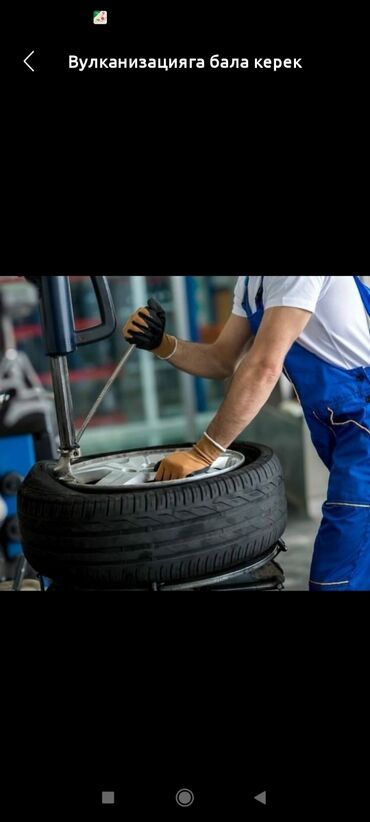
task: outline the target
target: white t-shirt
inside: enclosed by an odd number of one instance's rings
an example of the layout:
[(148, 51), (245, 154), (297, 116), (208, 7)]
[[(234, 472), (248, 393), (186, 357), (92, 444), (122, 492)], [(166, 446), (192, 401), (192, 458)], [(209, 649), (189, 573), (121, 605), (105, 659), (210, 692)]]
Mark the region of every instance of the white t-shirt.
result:
[[(331, 364), (347, 369), (370, 366), (370, 334), (367, 314), (354, 278), (350, 276), (300, 276), (264, 276), (264, 309), (287, 306), (304, 309), (312, 313), (312, 317), (298, 341), (302, 346)], [(245, 294), (245, 275), (238, 278), (235, 292), (233, 313), (239, 316), (247, 316), (242, 306)], [(257, 293), (261, 283), (261, 276), (250, 276), (248, 293), (251, 310), (255, 310)]]

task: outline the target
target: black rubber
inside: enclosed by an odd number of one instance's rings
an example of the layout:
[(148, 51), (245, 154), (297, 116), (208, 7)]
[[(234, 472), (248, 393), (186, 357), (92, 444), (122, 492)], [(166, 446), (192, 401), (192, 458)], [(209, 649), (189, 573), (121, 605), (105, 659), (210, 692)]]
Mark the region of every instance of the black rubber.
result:
[(61, 483), (53, 476), (54, 462), (39, 462), (27, 476), (18, 495), (19, 520), (24, 551), (31, 566), (44, 576), (68, 587), (114, 589), (133, 587), (137, 585), (195, 579), (238, 567), (266, 553), (283, 535), (287, 520), (287, 508), (284, 482), (280, 462), (270, 449), (264, 446), (238, 443), (233, 447), (246, 455), (246, 465), (228, 474), (157, 489), (154, 484), (145, 489), (115, 491), (109, 492), (85, 487), (81, 490)]

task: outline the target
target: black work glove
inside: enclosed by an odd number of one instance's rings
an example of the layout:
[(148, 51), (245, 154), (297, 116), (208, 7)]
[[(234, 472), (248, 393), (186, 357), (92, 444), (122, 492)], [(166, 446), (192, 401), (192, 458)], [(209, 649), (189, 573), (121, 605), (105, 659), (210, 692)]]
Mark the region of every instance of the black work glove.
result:
[(147, 307), (139, 308), (128, 320), (123, 329), (123, 334), (127, 342), (135, 345), (140, 349), (150, 351), (157, 349), (161, 346), (165, 332), (166, 322), (166, 313), (160, 304), (154, 298), (150, 298)]

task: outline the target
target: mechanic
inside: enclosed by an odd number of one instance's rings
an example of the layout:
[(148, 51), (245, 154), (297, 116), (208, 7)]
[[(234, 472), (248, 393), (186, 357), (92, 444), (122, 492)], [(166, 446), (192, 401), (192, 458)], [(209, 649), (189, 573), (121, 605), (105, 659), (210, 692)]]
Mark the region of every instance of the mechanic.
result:
[(238, 278), (232, 314), (215, 344), (199, 344), (182, 341), (166, 333), (166, 315), (154, 299), (130, 317), (123, 330), (126, 340), (168, 361), (175, 367), (195, 376), (216, 379), (233, 378), (227, 395), (217, 414), (198, 443), (189, 451), (175, 453), (162, 461), (156, 477), (158, 481), (178, 480), (208, 467), (228, 448), (256, 416), (269, 398), (283, 371), (290, 380), (301, 403), (317, 452), (330, 471), (328, 498), (323, 508), (323, 519), (315, 544), (310, 583), (310, 591), (370, 591), (370, 336), (368, 318), (370, 311), (370, 291), (357, 276), (246, 276)]

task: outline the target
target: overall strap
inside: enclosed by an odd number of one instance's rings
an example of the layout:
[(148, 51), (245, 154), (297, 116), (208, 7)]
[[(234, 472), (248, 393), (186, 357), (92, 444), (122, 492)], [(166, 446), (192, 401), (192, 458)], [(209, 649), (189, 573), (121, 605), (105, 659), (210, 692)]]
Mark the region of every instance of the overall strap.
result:
[(368, 315), (370, 316), (370, 288), (364, 284), (361, 280), (359, 276), (353, 276), (359, 290), (363, 303)]
[(245, 291), (243, 303), (243, 308), (245, 311), (248, 317), (252, 317), (252, 312), (249, 300), (249, 283), (250, 277), (246, 275), (245, 282)]
[[(248, 317), (252, 316), (254, 312), (252, 311), (249, 299), (249, 284), (250, 278), (248, 275), (245, 279), (245, 292), (243, 304), (243, 307)], [(264, 275), (261, 278), (261, 283), (258, 292), (256, 296), (256, 306), (257, 310), (263, 309), (263, 303), (264, 281)]]
[(261, 282), (256, 298), (256, 306), (259, 311), (263, 306), (264, 283), (264, 276), (261, 277)]

